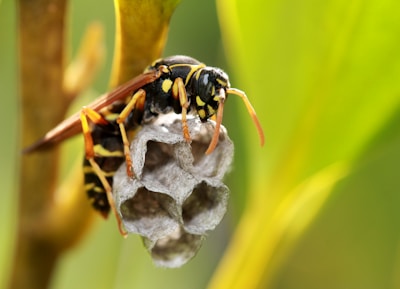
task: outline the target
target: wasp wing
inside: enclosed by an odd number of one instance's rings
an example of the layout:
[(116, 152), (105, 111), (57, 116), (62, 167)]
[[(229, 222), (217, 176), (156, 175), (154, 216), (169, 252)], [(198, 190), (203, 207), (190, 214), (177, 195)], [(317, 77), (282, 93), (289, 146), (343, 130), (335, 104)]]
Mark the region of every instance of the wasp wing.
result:
[[(54, 128), (44, 135), (45, 136), (30, 146), (24, 149), (22, 153), (29, 153), (35, 151), (48, 149), (65, 140), (82, 132), (80, 117), (80, 112), (77, 112), (59, 124)], [(146, 85), (154, 81), (160, 77), (160, 72), (158, 70), (145, 73), (140, 75), (111, 91), (102, 95), (87, 106), (87, 107), (97, 111), (109, 105), (118, 100), (121, 100)]]

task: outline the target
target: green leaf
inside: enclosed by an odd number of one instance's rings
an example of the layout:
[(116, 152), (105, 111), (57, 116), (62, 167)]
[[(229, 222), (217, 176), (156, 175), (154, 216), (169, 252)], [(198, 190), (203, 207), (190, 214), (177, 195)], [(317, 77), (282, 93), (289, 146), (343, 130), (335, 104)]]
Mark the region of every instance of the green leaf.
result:
[(114, 57), (113, 70), (111, 82), (112, 86), (117, 86), (142, 73), (143, 69), (155, 60), (161, 57), (167, 38), (170, 19), (174, 11), (180, 0), (147, 0), (143, 1), (127, 0), (115, 0), (116, 27), (116, 37)]
[[(241, 280), (251, 280), (245, 288), (289, 288), (286, 284), (294, 284), (292, 288), (319, 288), (328, 286), (316, 283), (332, 270), (331, 264), (324, 263), (323, 255), (317, 255), (310, 247), (301, 260), (306, 269), (310, 257), (327, 266), (317, 268), (318, 276), (310, 269), (307, 286), (303, 287), (298, 279), (292, 282), (284, 274), (289, 266), (293, 276), (301, 275), (305, 269), (290, 267), (292, 255), (307, 235), (310, 226), (328, 213), (324, 204), (351, 193), (364, 192), (364, 187), (347, 188), (346, 193), (338, 194), (335, 183), (341, 178), (328, 179), (326, 185), (332, 189), (314, 196), (298, 210), (299, 204), (305, 195), (305, 191), (295, 189), (306, 180), (314, 180), (335, 164), (350, 164), (348, 174), (353, 175), (359, 170), (360, 164), (377, 144), (386, 145), (394, 131), (394, 117), (400, 106), (400, 83), (397, 78), (400, 73), (399, 39), (400, 27), (397, 14), (400, 4), (395, 1), (285, 1), (235, 1), (219, 0), (218, 5), (225, 47), (241, 89), (247, 92), (265, 128), (266, 146), (263, 150), (257, 148), (256, 137), (252, 130), (242, 139), (249, 140), (247, 164), (249, 201), (237, 230), (210, 288), (241, 288)], [(386, 173), (361, 175), (370, 183), (369, 192), (379, 201), (379, 186), (383, 181), (383, 177), (396, 168), (383, 165), (388, 156), (382, 156), (380, 170)], [(375, 278), (370, 271), (354, 276), (352, 284), (362, 284), (366, 280)], [(360, 202), (353, 210), (361, 215), (371, 209), (370, 204)], [(400, 185), (393, 177), (387, 185), (389, 193), (399, 192)], [(288, 219), (291, 223), (284, 228), (276, 220), (277, 214), (282, 219)], [(387, 239), (381, 237), (379, 247), (383, 253)], [(317, 240), (326, 232), (322, 230), (314, 232), (313, 237)], [(366, 218), (356, 224), (365, 227), (370, 220)], [(350, 270), (350, 265), (344, 262), (339, 264), (344, 270)], [(338, 282), (331, 288), (342, 288), (347, 284)], [(334, 235), (333, 243), (346, 237)], [(243, 116), (246, 127), (251, 125), (247, 117)], [(396, 242), (399, 237), (392, 235), (391, 243)], [(368, 256), (369, 252), (366, 246), (361, 252)], [(381, 233), (378, 227), (374, 227), (375, 234)], [(346, 253), (351, 254), (354, 248), (349, 247)], [(397, 154), (392, 150), (392, 158), (397, 159)], [(313, 212), (309, 220), (304, 216)], [(296, 210), (297, 218), (291, 217)], [(286, 236), (293, 236), (289, 242)], [(280, 275), (280, 282), (274, 281)], [(292, 234), (295, 227), (300, 229)], [(288, 200), (293, 193), (297, 195)], [(286, 212), (282, 212), (283, 204)]]
[(341, 181), (331, 194), (331, 197), (312, 226), (306, 231), (298, 242), (295, 248), (283, 262), (270, 288), (294, 288), (298, 289), (327, 288), (398, 288), (400, 283), (399, 274), (400, 270), (398, 248), (400, 237), (400, 215), (399, 210), (400, 196), (399, 192), (400, 180), (398, 175), (400, 159), (400, 122), (398, 117), (395, 123), (397, 130), (392, 130), (392, 139), (386, 139), (367, 151), (358, 161), (351, 174)]

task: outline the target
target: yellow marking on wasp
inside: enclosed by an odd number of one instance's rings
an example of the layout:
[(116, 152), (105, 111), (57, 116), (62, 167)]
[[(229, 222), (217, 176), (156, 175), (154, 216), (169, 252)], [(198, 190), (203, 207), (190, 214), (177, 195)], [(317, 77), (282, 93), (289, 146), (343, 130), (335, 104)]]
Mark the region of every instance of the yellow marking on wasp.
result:
[(101, 193), (105, 193), (105, 191), (103, 187), (95, 186), (93, 190), (96, 192)]
[(166, 93), (168, 93), (169, 92), (171, 88), (173, 83), (171, 79), (165, 79), (162, 83), (162, 90)]
[(219, 102), (220, 98), (219, 96), (215, 96), (213, 99), (214, 101)]
[(215, 87), (213, 84), (211, 92), (212, 97), (214, 94), (215, 96)]
[[(185, 83), (184, 81), (185, 86), (186, 86), (193, 75), (194, 73), (199, 72), (202, 68), (206, 67), (206, 65), (202, 63), (201, 63), (197, 65), (185, 64), (177, 64), (169, 66), (171, 70), (176, 67), (190, 67), (190, 71), (189, 72), (186, 76)], [(197, 78), (198, 78), (197, 74), (196, 77)]]
[(121, 151), (110, 151), (106, 149), (102, 146), (100, 144), (96, 144), (94, 147), (94, 152), (95, 150), (96, 155), (98, 155), (102, 157), (123, 157), (124, 155), (125, 154)]
[(114, 121), (119, 117), (119, 113), (108, 113), (110, 114), (105, 114), (105, 117), (107, 121)]
[(196, 72), (195, 79), (198, 81), (200, 77), (200, 73), (201, 71), (200, 70)]
[(146, 68), (144, 71), (144, 72), (148, 72), (150, 69), (154, 69), (152, 68), (162, 59), (160, 58), (157, 59), (151, 63), (152, 64), (147, 67)]
[(88, 183), (84, 185), (85, 192), (86, 191), (92, 190), (95, 186), (95, 184), (93, 183)]
[(206, 117), (206, 113), (204, 109), (200, 109), (199, 111), (198, 109), (198, 114), (201, 119), (204, 119)]
[(207, 106), (208, 110), (211, 115), (215, 114), (216, 112), (212, 106), (208, 105)]
[(107, 172), (106, 172), (102, 170), (101, 170), (104, 176), (107, 177), (113, 177), (115, 173), (115, 171)]
[(105, 191), (103, 187), (100, 187), (95, 184), (95, 183), (88, 183), (87, 185), (86, 183), (84, 187), (85, 191), (89, 191), (90, 190), (94, 191), (98, 193), (105, 193)]
[(196, 96), (196, 102), (198, 106), (205, 106), (206, 103), (205, 102), (201, 100), (200, 96)]
[(92, 166), (84, 166), (83, 169), (84, 174), (93, 173), (94, 172)]
[(216, 78), (217, 81), (220, 85), (224, 87), (227, 86), (227, 82), (225, 80), (218, 78)]
[[(84, 166), (83, 169), (84, 174), (88, 174), (95, 173), (95, 171), (92, 166)], [(116, 171), (106, 172), (102, 170), (101, 171), (105, 177), (113, 177), (115, 173), (115, 172)]]

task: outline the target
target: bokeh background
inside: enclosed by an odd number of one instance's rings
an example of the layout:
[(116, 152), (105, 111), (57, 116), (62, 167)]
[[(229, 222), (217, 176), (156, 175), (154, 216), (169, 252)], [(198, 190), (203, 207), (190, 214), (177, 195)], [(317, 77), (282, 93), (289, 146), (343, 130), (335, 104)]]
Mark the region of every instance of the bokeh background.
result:
[[(222, 224), (210, 234), (197, 256), (181, 269), (166, 270), (154, 267), (139, 238), (132, 236), (124, 241), (116, 232), (114, 222), (96, 221), (90, 231), (75, 248), (67, 252), (57, 268), (50, 288), (206, 288), (212, 278), (211, 288), (364, 288), (400, 288), (400, 53), (400, 2), (393, 0), (377, 0), (325, 1), (232, 0), (206, 1), (182, 0), (172, 19), (169, 38), (164, 55), (188, 54), (210, 65), (224, 68), (230, 74), (232, 86), (245, 90), (256, 109), (265, 131), (267, 145), (260, 149), (256, 132), (242, 102), (233, 96), (227, 102), (224, 122), (235, 145), (235, 163), (226, 181), (231, 190), (230, 209)], [(0, 109), (1, 137), (0, 180), (2, 191), (0, 197), (0, 288), (5, 288), (9, 272), (14, 241), (18, 182), (17, 175), (20, 148), (18, 144), (18, 105), (16, 11), (14, 0), (1, 0), (0, 5), (0, 86), (2, 95)], [(70, 2), (69, 33), (71, 56), (76, 50), (84, 29), (91, 21), (100, 21), (105, 27), (107, 52), (106, 60), (87, 97), (93, 97), (107, 90), (111, 66), (114, 36), (113, 1), (74, 1)], [(83, 153), (77, 145), (76, 158), (80, 158)], [(222, 257), (221, 267), (217, 268)]]

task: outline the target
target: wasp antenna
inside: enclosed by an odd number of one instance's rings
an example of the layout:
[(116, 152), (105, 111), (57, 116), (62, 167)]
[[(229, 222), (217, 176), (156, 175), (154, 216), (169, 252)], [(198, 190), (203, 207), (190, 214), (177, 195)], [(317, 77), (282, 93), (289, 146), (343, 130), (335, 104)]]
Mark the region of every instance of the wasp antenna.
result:
[(220, 90), (219, 100), (219, 104), (217, 112), (216, 120), (216, 124), (214, 129), (214, 133), (208, 148), (207, 149), (205, 153), (206, 155), (211, 154), (214, 150), (218, 142), (220, 131), (220, 126), (222, 122), (223, 117), (223, 113), (225, 98), (225, 93), (224, 88)]
[(255, 111), (246, 95), (243, 91), (233, 88), (229, 88), (226, 93), (233, 94), (240, 96), (244, 102), (249, 113), (255, 125), (259, 135), (261, 147), (262, 146), (264, 145), (264, 133), (258, 118)]

